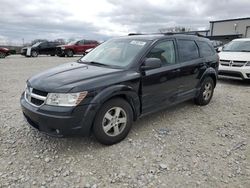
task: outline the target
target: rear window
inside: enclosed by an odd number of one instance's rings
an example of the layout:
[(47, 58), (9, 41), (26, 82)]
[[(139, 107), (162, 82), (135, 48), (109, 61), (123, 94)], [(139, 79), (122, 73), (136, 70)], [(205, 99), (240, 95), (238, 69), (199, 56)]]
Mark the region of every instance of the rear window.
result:
[(178, 46), (180, 57), (180, 61), (182, 62), (189, 61), (199, 58), (199, 53), (198, 48), (195, 42), (191, 40), (178, 40)]
[(204, 57), (211, 56), (215, 54), (215, 50), (210, 47), (208, 43), (202, 41), (198, 41), (197, 43), (199, 47), (201, 56)]

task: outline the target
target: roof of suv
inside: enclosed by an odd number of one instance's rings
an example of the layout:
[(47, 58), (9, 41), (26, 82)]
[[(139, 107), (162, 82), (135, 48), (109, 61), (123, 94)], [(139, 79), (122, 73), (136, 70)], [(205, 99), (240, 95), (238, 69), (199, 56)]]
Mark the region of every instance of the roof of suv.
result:
[(209, 39), (203, 37), (199, 37), (194, 35), (176, 34), (166, 34), (168, 35), (164, 34), (140, 34), (136, 35), (137, 34), (129, 36), (121, 37), (122, 38), (134, 39), (149, 40), (155, 40), (167, 38), (188, 39), (196, 40), (200, 40), (209, 41)]

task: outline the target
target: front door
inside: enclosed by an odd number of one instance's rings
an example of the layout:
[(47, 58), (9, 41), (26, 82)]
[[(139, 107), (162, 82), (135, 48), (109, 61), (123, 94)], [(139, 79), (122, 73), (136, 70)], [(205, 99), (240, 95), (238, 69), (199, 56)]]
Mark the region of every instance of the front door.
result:
[(148, 70), (143, 73), (142, 80), (142, 92), (141, 96), (142, 106), (142, 114), (149, 113), (158, 109), (163, 108), (173, 103), (175, 103), (178, 92), (178, 87), (179, 65), (176, 60), (176, 51), (175, 44), (174, 40), (169, 40), (163, 41), (157, 43), (150, 51), (145, 58), (159, 58), (162, 63), (162, 67), (152, 70)]

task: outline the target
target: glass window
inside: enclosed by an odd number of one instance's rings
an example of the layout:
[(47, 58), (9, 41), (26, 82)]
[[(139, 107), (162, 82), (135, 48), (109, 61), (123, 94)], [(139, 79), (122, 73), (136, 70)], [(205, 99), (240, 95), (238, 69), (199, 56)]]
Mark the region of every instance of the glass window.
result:
[(125, 39), (113, 39), (103, 43), (89, 53), (80, 60), (83, 62), (98, 62), (109, 66), (124, 67), (130, 64), (141, 51), (147, 46), (148, 42), (148, 41), (141, 40)]
[(83, 40), (81, 40), (76, 43), (79, 45), (84, 45), (85, 43), (85, 41)]
[(225, 46), (223, 49), (223, 51), (241, 52), (250, 52), (250, 41), (243, 41), (237, 40), (239, 41), (235, 40), (237, 41), (233, 41), (229, 43), (226, 45)]
[(42, 48), (44, 48), (48, 47), (48, 42), (43, 42), (45, 43), (41, 43), (39, 46)]
[(183, 62), (193, 60), (199, 58), (199, 54), (197, 46), (195, 42), (190, 40), (178, 40), (178, 46), (180, 57), (180, 61)]
[(150, 51), (146, 57), (149, 58), (159, 58), (164, 66), (169, 65), (176, 63), (175, 50), (174, 46), (174, 42), (172, 41), (165, 41), (158, 44)]
[(201, 56), (204, 57), (211, 56), (215, 54), (215, 51), (209, 46), (210, 45), (205, 42), (199, 41), (197, 42), (199, 47)]

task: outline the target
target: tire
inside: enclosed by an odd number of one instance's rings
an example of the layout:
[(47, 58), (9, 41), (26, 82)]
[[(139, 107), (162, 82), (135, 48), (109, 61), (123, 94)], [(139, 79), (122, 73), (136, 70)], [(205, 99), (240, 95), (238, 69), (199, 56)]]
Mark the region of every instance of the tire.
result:
[(5, 58), (6, 56), (7, 55), (3, 52), (0, 52), (0, 58)]
[(110, 145), (115, 144), (119, 142), (125, 138), (128, 134), (131, 128), (133, 120), (133, 112), (131, 107), (129, 103), (128, 103), (124, 100), (120, 98), (116, 98), (108, 101), (104, 103), (98, 112), (95, 118), (93, 128), (93, 133), (97, 140), (101, 143), (105, 145)]
[(73, 57), (74, 54), (72, 50), (67, 50), (66, 53), (67, 57)]
[(38, 56), (38, 52), (34, 50), (34, 51), (31, 52), (31, 57), (37, 57)]
[(199, 94), (195, 99), (195, 104), (202, 106), (207, 105), (211, 100), (213, 96), (214, 90), (214, 82), (212, 78), (210, 77), (206, 77), (202, 82), (201, 87), (199, 93)]
[(50, 56), (55, 56), (55, 54), (50, 54)]

